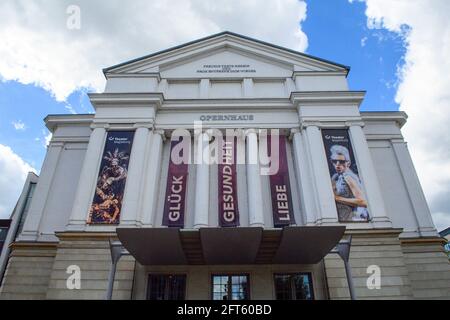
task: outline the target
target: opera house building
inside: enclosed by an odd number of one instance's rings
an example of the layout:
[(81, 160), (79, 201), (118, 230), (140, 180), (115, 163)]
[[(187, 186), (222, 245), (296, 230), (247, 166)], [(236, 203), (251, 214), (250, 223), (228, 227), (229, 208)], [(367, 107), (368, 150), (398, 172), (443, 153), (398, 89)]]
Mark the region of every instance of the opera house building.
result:
[(39, 177), (30, 173), (12, 215), (0, 260), (0, 299), (90, 299), (213, 300), (436, 299), (450, 298), (450, 264), (434, 224), (401, 129), (408, 119), (404, 112), (363, 112), (359, 109), (366, 93), (348, 88), (349, 67), (234, 33), (223, 32), (103, 69), (106, 82), (104, 92), (88, 94), (95, 113), (85, 114), (48, 115), (44, 121), (52, 135)]

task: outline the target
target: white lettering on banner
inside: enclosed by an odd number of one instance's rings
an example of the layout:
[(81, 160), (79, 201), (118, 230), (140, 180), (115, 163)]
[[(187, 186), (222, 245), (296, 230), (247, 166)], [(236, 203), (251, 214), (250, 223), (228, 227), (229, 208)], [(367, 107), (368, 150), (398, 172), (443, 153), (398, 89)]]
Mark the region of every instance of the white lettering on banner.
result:
[(279, 219), (285, 221), (290, 221), (289, 208), (287, 189), (286, 185), (277, 185), (275, 186), (277, 205), (277, 212), (279, 216)]
[(233, 143), (229, 141), (224, 141), (224, 145), (222, 149), (222, 163), (224, 164), (222, 170), (223, 178), (222, 182), (223, 194), (223, 202), (222, 206), (223, 210), (223, 217), (225, 221), (230, 222), (234, 221), (235, 217), (235, 209), (233, 193), (233, 179), (232, 175), (233, 171), (231, 166), (233, 163)]
[(168, 217), (170, 221), (177, 221), (180, 217), (181, 202), (182, 198), (180, 194), (183, 190), (183, 180), (184, 176), (180, 176), (178, 179), (176, 176), (173, 176), (171, 189), (171, 193), (168, 197), (168, 201), (170, 204), (169, 209), (169, 213)]

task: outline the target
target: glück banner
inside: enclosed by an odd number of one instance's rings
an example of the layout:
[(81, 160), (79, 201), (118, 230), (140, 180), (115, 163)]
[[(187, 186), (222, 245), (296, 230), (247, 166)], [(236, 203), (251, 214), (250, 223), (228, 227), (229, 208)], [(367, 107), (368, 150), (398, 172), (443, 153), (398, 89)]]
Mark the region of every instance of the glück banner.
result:
[(180, 137), (172, 137), (167, 182), (163, 215), (163, 225), (170, 227), (176, 227), (183, 228), (184, 224), (186, 192), (188, 175), (188, 163), (184, 160), (186, 155), (183, 152), (189, 152), (189, 149), (184, 148), (180, 148), (183, 143), (183, 139), (191, 139), (188, 137), (178, 136)]

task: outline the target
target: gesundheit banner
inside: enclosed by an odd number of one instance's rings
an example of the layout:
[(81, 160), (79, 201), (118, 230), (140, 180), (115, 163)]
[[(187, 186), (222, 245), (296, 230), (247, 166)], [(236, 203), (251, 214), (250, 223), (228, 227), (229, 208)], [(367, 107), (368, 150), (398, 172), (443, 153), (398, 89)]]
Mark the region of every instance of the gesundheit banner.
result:
[(358, 174), (358, 169), (355, 161), (354, 154), (347, 129), (324, 129), (322, 132), (324, 144), (328, 162), (329, 171), (338, 213), (339, 222), (362, 221), (368, 221), (369, 215), (367, 207), (367, 203), (362, 184)]
[(134, 131), (109, 131), (107, 137), (99, 172), (96, 189), (93, 201), (90, 209), (87, 223), (92, 224), (119, 224), (120, 220), (120, 215), (127, 176), (129, 161), (134, 135)]
[[(296, 223), (295, 221), (292, 204), (292, 198), (290, 184), (289, 174), (286, 151), (286, 137), (278, 135), (276, 136), (272, 136), (268, 135), (267, 138), (268, 151), (273, 161), (278, 160), (278, 171), (270, 176), (269, 174), (271, 192), (274, 227), (281, 227)], [(277, 157), (271, 152), (278, 152), (275, 148), (272, 151), (272, 138), (279, 138), (278, 144), (279, 148)]]
[(185, 205), (185, 200), (188, 175), (188, 162), (182, 160), (186, 158), (185, 152), (189, 152), (189, 149), (177, 147), (183, 145), (183, 139), (191, 139), (188, 137), (179, 136), (177, 137), (172, 137), (167, 180), (167, 184), (165, 196), (165, 201), (163, 215), (163, 225), (170, 227), (177, 227), (182, 228), (184, 227)]
[(220, 141), (221, 145), (219, 149), (218, 178), (218, 204), (219, 222), (221, 227), (232, 227), (239, 226), (239, 216), (237, 192), (237, 182), (236, 159), (236, 153), (237, 137), (225, 137)]

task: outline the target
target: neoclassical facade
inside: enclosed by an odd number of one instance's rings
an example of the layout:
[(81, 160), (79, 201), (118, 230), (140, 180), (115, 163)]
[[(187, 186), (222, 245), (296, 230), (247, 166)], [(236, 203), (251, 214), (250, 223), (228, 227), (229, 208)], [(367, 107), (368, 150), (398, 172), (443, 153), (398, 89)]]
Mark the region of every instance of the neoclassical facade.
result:
[[(106, 84), (104, 92), (88, 94), (96, 114), (47, 116), (44, 122), (53, 135), (38, 179), (33, 177), (33, 197), (27, 196), (30, 183), (28, 179), (14, 216), (23, 216), (22, 223), (12, 223), (9, 248), (1, 258), (4, 273), (0, 293), (1, 299), (105, 299), (111, 268), (110, 242), (121, 245), (126, 254), (118, 261), (112, 293), (112, 299), (347, 299), (351, 296), (343, 261), (333, 250), (338, 242), (351, 238), (350, 263), (356, 299), (441, 299), (450, 297), (450, 266), (437, 233), (401, 129), (407, 119), (405, 112), (359, 112), (366, 92), (349, 90), (347, 81), (348, 67), (230, 32), (224, 32), (104, 69)], [(267, 149), (279, 151), (276, 173), (267, 174), (260, 156)], [(71, 287), (69, 283), (74, 270), (79, 270), (80, 286)], [(219, 139), (228, 130), (236, 135), (226, 143)], [(211, 163), (195, 160), (215, 157), (225, 162)], [(187, 161), (176, 161), (174, 154)], [(243, 161), (234, 161), (240, 154)], [(372, 276), (379, 276), (379, 284)]]

